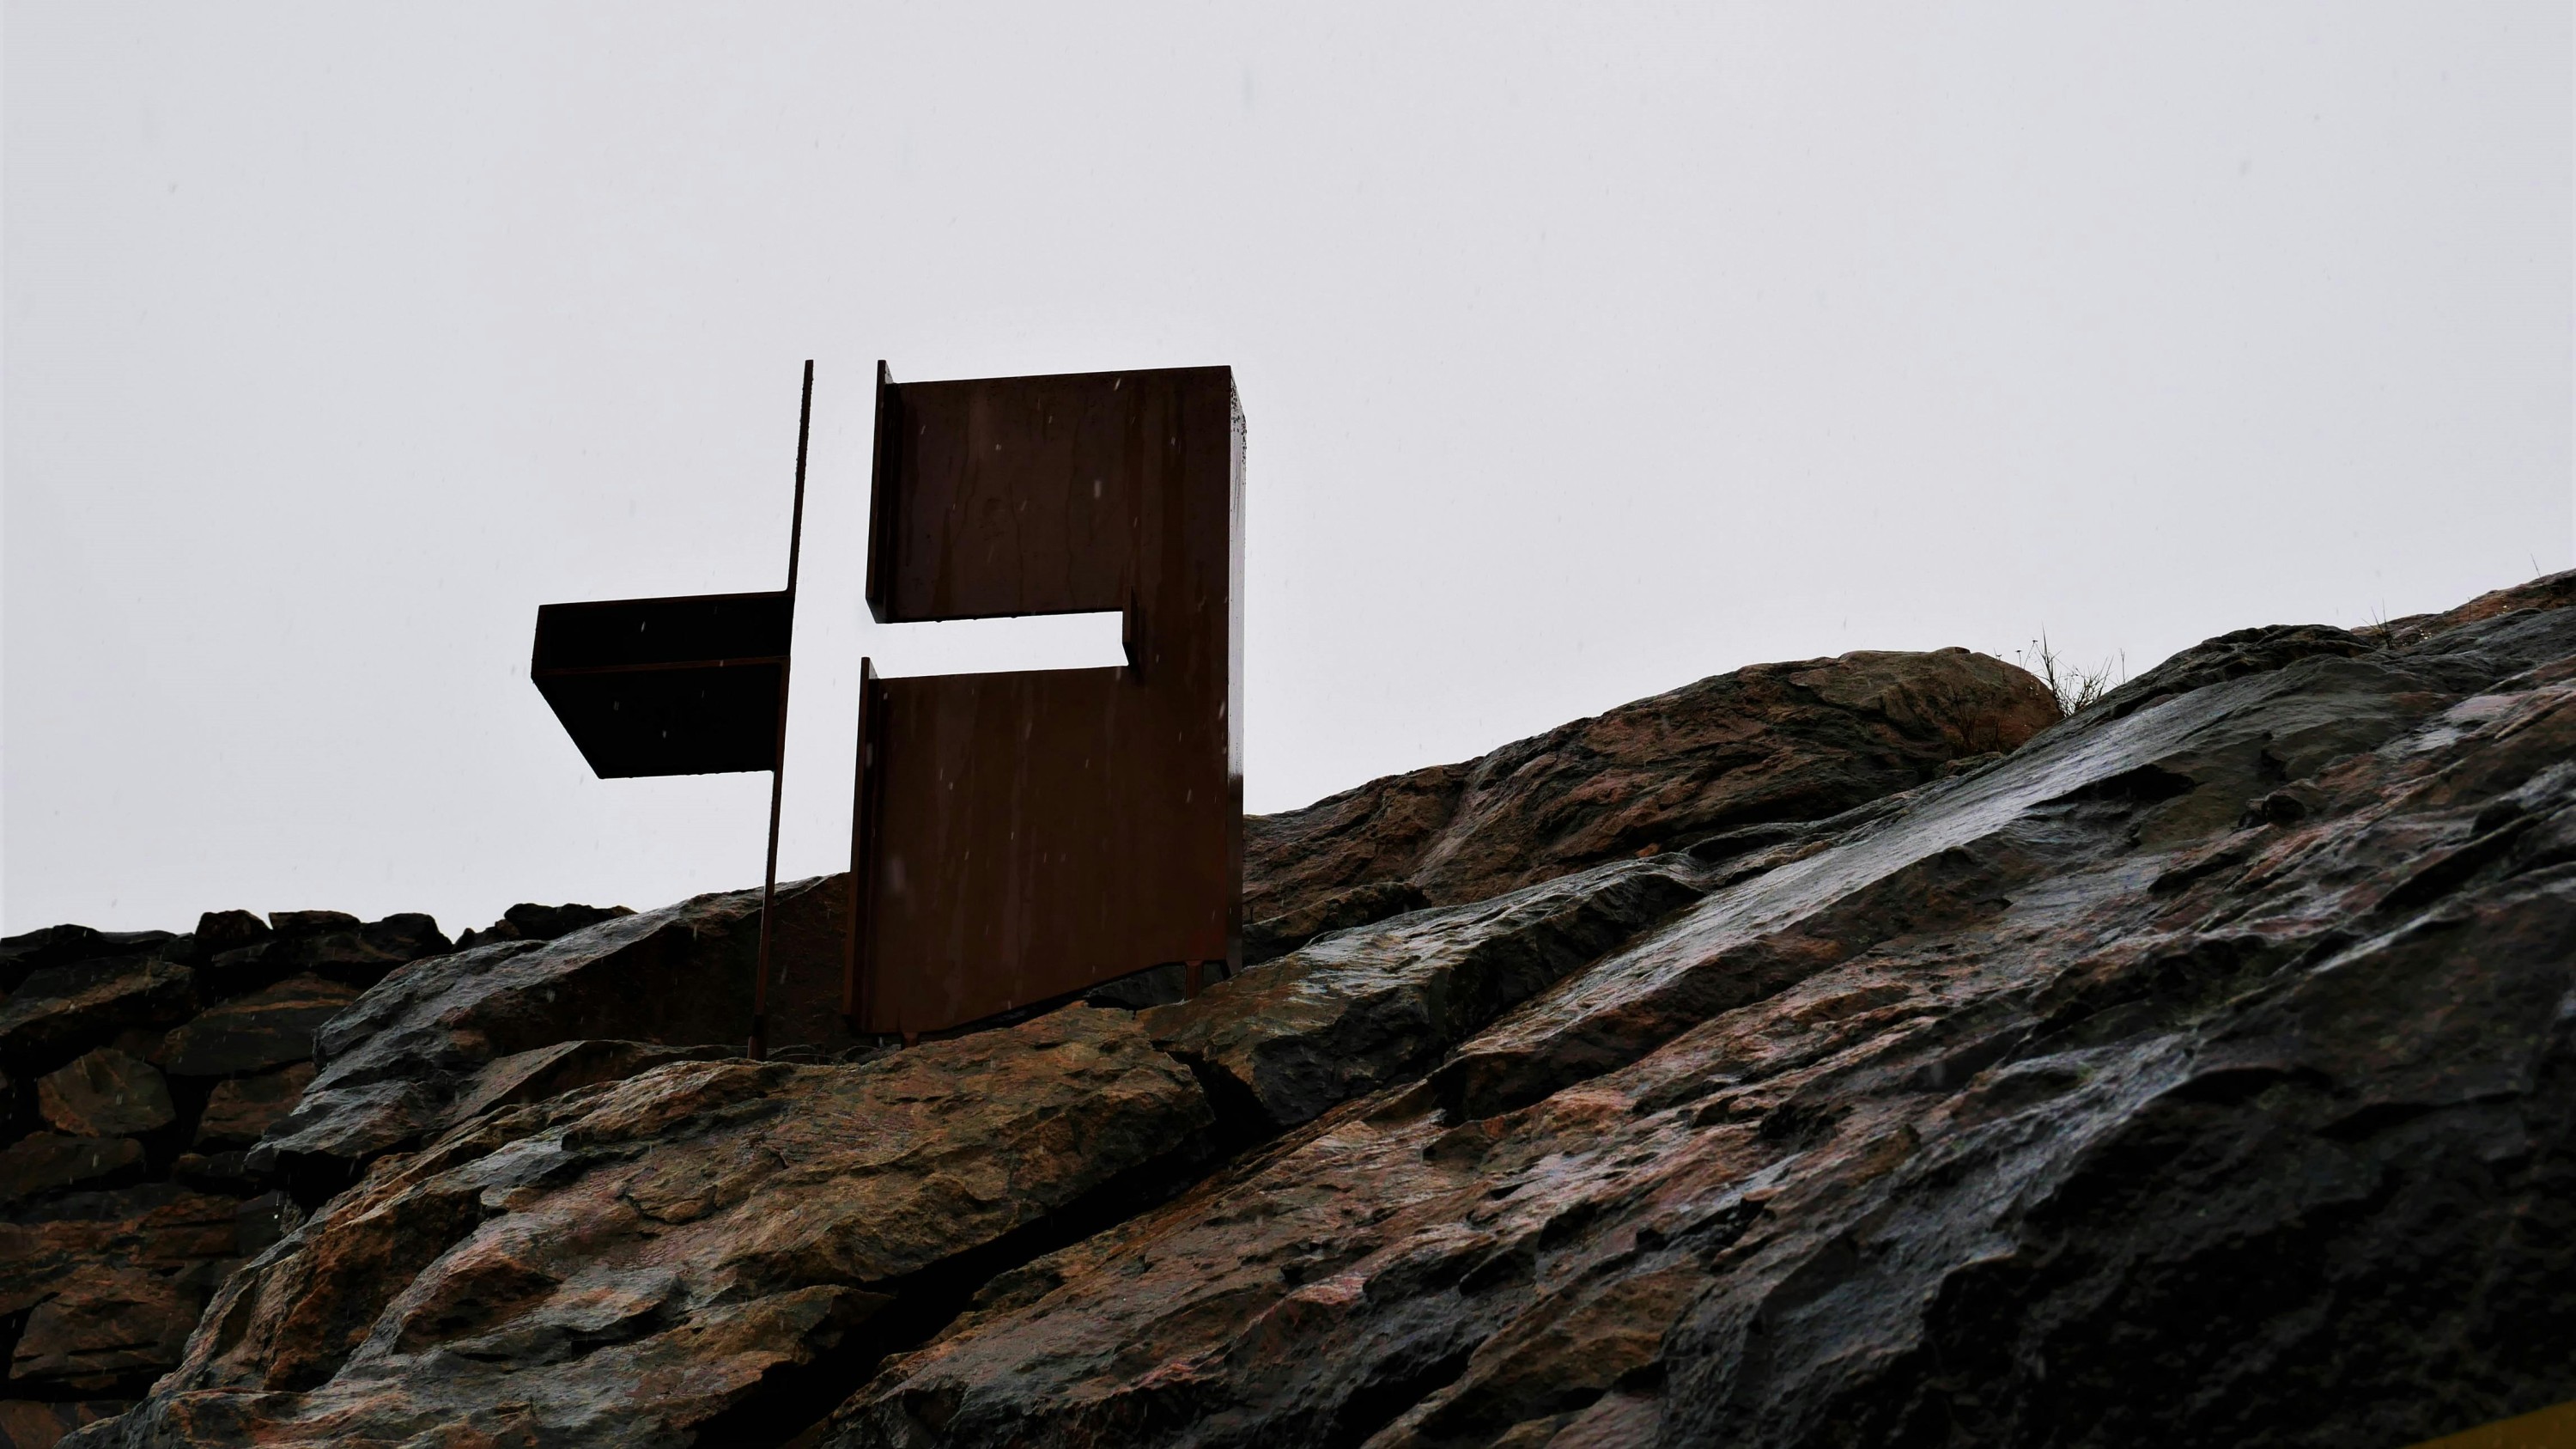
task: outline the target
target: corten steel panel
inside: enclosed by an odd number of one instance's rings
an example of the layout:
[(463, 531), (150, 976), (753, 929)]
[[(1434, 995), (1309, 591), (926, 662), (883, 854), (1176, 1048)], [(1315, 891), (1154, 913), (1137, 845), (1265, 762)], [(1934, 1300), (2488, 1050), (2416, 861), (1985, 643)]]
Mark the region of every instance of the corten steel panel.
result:
[(881, 375), (867, 589), (872, 612), (884, 623), (1113, 610), (1124, 612), (1128, 668), (882, 679), (865, 670), (854, 852), (849, 1008), (860, 1031), (935, 1031), (1171, 961), (1239, 961), (1241, 844), (1240, 619), (1241, 419), (1228, 369), (1208, 368), (895, 385)]
[(757, 593), (546, 605), (540, 608), (530, 676), (597, 775), (604, 778), (768, 770), (775, 767), (792, 619), (792, 594)]

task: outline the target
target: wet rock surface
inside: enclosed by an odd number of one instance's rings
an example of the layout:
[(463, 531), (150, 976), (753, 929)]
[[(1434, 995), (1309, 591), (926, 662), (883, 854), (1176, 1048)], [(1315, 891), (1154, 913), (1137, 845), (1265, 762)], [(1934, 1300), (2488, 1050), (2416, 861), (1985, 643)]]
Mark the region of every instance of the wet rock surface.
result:
[(1212, 987), (1194, 1001), (1149, 1009), (1140, 1019), (1161, 1047), (1222, 1076), (1235, 1090), (1226, 1097), (1253, 1101), (1267, 1126), (1290, 1126), (1310, 1120), (1343, 1101), (1420, 1073), (1494, 1018), (1664, 916), (1697, 899), (1709, 884), (1707, 872), (1685, 857), (1598, 867), (1470, 905), (1424, 910), (1361, 929), (1336, 933)]
[(257, 1141), (280, 1118), (293, 1109), (312, 1080), (315, 1069), (309, 1060), (299, 1061), (275, 1071), (220, 1081), (209, 1094), (193, 1139), (197, 1148), (245, 1147)]
[(316, 975), (302, 974), (214, 1007), (168, 1033), (164, 1040), (164, 1068), (174, 1076), (231, 1077), (311, 1060), (316, 1032), (358, 999), (357, 989)]
[[(757, 903), (740, 894), (455, 950), (393, 971), (317, 1032), (318, 1075), (250, 1151), (224, 1128), (291, 1089), (275, 1067), (204, 1084), (170, 1067), (175, 1023), (119, 1007), (45, 1070), (108, 1045), (168, 1075), (177, 1120), (134, 1137), (148, 1182), (46, 1189), (21, 1204), (18, 1363), (49, 1406), (141, 1404), (74, 1434), (73, 1444), (1406, 1445), (2402, 1445), (2576, 1396), (2565, 1344), (2576, 1305), (2576, 608), (2575, 574), (2375, 630), (2251, 629), (2187, 650), (2066, 721), (2029, 680), (1959, 650), (1741, 670), (1505, 749), (1256, 822), (1247, 887), (1270, 959), (1179, 1004), (1158, 987), (897, 1052), (826, 1040), (764, 1065), (732, 1055)], [(786, 1013), (827, 1011), (838, 881), (798, 883), (780, 921)], [(118, 952), (196, 970), (188, 1012), (207, 1011), (207, 951), (177, 936)], [(312, 938), (344, 924), (208, 918), (196, 934)], [(22, 1131), (49, 1131), (20, 1077)]]
[(0, 1056), (9, 1068), (5, 1137), (0, 1135), (0, 1351), (8, 1364), (0, 1395), (0, 1443), (35, 1446), (118, 1411), (174, 1365), (209, 1296), (242, 1260), (276, 1238), (298, 1211), (242, 1166), (243, 1151), (310, 1077), (314, 1029), (358, 997), (359, 986), (327, 973), (350, 965), (361, 978), (404, 953), (446, 949), (425, 915), (364, 922), (338, 912), (207, 912), (193, 932), (105, 932), (68, 924), (0, 941)]
[(634, 914), (624, 906), (600, 907), (581, 904), (542, 905), (522, 902), (509, 908), (500, 919), (484, 929), (466, 931), (455, 943), (459, 950), (505, 940), (551, 940), (613, 917)]
[(892, 1364), (839, 1411), (826, 1443), (887, 1444), (2403, 1444), (2576, 1395), (2564, 1354), (2576, 1238), (2576, 613), (2501, 614), (2398, 651), (2314, 649), (2124, 710), (2109, 701), (1980, 773), (1928, 786), (1813, 852), (1769, 865), (1565, 979), (1454, 1052), (1417, 1085), (1351, 1101), (1163, 1208), (1020, 1270), (934, 1344)]
[(31, 973), (0, 1007), (0, 1061), (13, 1078), (51, 1072), (94, 1044), (111, 1039), (122, 1029), (163, 1025), (185, 1020), (197, 1006), (194, 974), (186, 964), (146, 957), (121, 957), (39, 968)]
[(209, 1296), (241, 1259), (239, 1235), (243, 1201), (229, 1196), (195, 1192), (168, 1182), (62, 1195), (16, 1209), (0, 1224), (0, 1312), (19, 1325), (8, 1370), (13, 1388), (22, 1394), (85, 1401), (138, 1395), (175, 1363)]
[[(485, 1071), (503, 1059), (587, 1039), (738, 1050), (748, 1028), (751, 976), (758, 946), (759, 891), (704, 895), (659, 910), (611, 916), (552, 940), (509, 939), (418, 962), (390, 976), (318, 1031), (313, 1054), (320, 1069), (294, 1110), (278, 1121), (248, 1159), (252, 1171), (274, 1175), (310, 1206), (346, 1185), (383, 1153), (415, 1146), (450, 1122), (455, 1107), (493, 1089)], [(823, 954), (814, 938), (832, 935), (807, 917), (837, 918), (841, 877), (786, 883), (779, 888), (782, 939), (773, 945), (781, 970), (818, 975)], [(777, 1016), (780, 1041), (822, 1039), (833, 1050), (853, 1044), (798, 991)], [(832, 991), (837, 1003), (838, 939), (831, 938)]]
[(953, 1312), (942, 1268), (1069, 1210), (1198, 1142), (1213, 1119), (1190, 1073), (1151, 1045), (1126, 1014), (1075, 1007), (1032, 1022), (844, 1067), (687, 1061), (481, 1118), (377, 1170), (229, 1282), (179, 1371), (120, 1430), (129, 1442), (393, 1443), (432, 1433), (456, 1442), (590, 1444), (725, 1443), (821, 1412), (841, 1390), (827, 1379), (818, 1403), (798, 1374), (879, 1333), (918, 1332), (925, 1298)]
[[(1317, 931), (1364, 923), (1370, 903), (1389, 915), (1412, 904), (1474, 901), (1644, 849), (1674, 847), (1733, 826), (1822, 818), (1931, 778), (1950, 760), (2015, 747), (2060, 717), (2054, 698), (2028, 674), (1986, 656), (1954, 648), (1930, 653), (1861, 652), (1832, 659), (1756, 666), (1712, 678), (1505, 746), (1478, 760), (1382, 779), (1300, 810), (1247, 819), (1245, 920), (1254, 955), (1290, 948)], [(1415, 903), (1385, 889), (1400, 882), (1420, 893)]]
[(149, 1063), (110, 1047), (95, 1049), (37, 1082), (37, 1110), (49, 1126), (73, 1136), (108, 1137), (150, 1132), (177, 1120), (166, 1081)]

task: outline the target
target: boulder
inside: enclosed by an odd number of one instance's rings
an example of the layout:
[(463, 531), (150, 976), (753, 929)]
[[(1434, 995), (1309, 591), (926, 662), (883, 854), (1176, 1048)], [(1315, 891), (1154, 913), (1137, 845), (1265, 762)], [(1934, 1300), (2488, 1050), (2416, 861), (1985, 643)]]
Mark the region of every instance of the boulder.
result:
[(346, 912), (322, 909), (269, 912), (268, 921), (273, 931), (279, 936), (289, 938), (309, 938), (356, 931), (362, 924), (357, 917)]
[(145, 1156), (140, 1143), (129, 1137), (106, 1138), (38, 1132), (0, 1148), (0, 1204), (13, 1203), (76, 1186), (95, 1186), (140, 1175)]
[(186, 965), (145, 957), (122, 957), (43, 967), (33, 971), (0, 1008), (0, 1066), (16, 1077), (41, 1076), (129, 1027), (164, 1025), (186, 1018), (195, 1007), (194, 973)]
[(308, 1060), (291, 1064), (276, 1071), (218, 1082), (210, 1093), (197, 1125), (194, 1142), (199, 1149), (249, 1146), (296, 1105), (315, 1074), (315, 1066)]
[[(501, 1058), (592, 1038), (685, 1047), (732, 1046), (746, 1038), (760, 911), (757, 890), (704, 896), (654, 911), (612, 917), (551, 941), (504, 941), (414, 963), (390, 975), (318, 1035), (315, 1055), (322, 1068), (297, 1105), (251, 1153), (252, 1169), (281, 1175), (308, 1205), (316, 1205), (382, 1153), (417, 1144), (448, 1121), (452, 1105), (473, 1092), (485, 1068)], [(783, 987), (773, 1006), (775, 1039), (849, 1045), (846, 1033), (833, 1038), (829, 1008), (837, 1006), (839, 905), (844, 877), (788, 883), (780, 888), (780, 940), (773, 945)]]
[(266, 1178), (252, 1174), (247, 1167), (247, 1152), (243, 1150), (219, 1150), (211, 1152), (185, 1152), (178, 1154), (171, 1164), (170, 1175), (171, 1181), (198, 1191), (248, 1197), (260, 1194), (267, 1186)]
[(0, 940), (0, 991), (15, 992), (31, 973), (43, 968), (105, 958), (175, 954), (167, 948), (185, 940), (164, 931), (102, 932), (83, 925), (62, 924)]
[(635, 914), (630, 908), (622, 906), (599, 907), (572, 903), (550, 906), (533, 903), (520, 903), (509, 908), (502, 918), (525, 939), (552, 939), (614, 917)]
[(11, 1354), (10, 1377), (16, 1383), (57, 1385), (84, 1395), (112, 1392), (120, 1385), (143, 1386), (175, 1362), (213, 1284), (139, 1270), (89, 1266), (68, 1275), (48, 1298), (31, 1311)]
[(616, 916), (634, 914), (627, 906), (597, 907), (580, 904), (550, 906), (522, 902), (509, 908), (500, 920), (479, 931), (468, 930), (455, 942), (458, 949), (505, 940), (550, 940)]
[(453, 947), (428, 914), (400, 913), (365, 924), (344, 912), (313, 910), (272, 913), (273, 933), (248, 944), (209, 955), (201, 969), (201, 982), (207, 994), (222, 998), (255, 990), (299, 972), (361, 987), (374, 984), (399, 965), (448, 952)]
[(206, 1195), (161, 1183), (63, 1196), (0, 1220), (0, 1315), (23, 1316), (25, 1325), (11, 1356), (9, 1392), (52, 1398), (132, 1397), (173, 1366), (209, 1294), (239, 1260), (243, 1205), (229, 1197)]
[(112, 1137), (147, 1133), (172, 1123), (177, 1116), (165, 1080), (150, 1064), (113, 1048), (99, 1048), (40, 1079), (36, 1085), (39, 1115), (59, 1132), (82, 1137)]
[(1080, 1227), (1083, 1205), (1192, 1147), (1212, 1120), (1190, 1073), (1152, 1047), (1126, 1014), (1074, 1007), (1017, 1027), (936, 1043), (856, 1067), (688, 1061), (472, 1120), (411, 1157), (391, 1160), (228, 1282), (176, 1371), (143, 1406), (83, 1443), (524, 1443), (608, 1445), (776, 1442), (779, 1415), (801, 1424), (846, 1390), (847, 1363), (953, 1312), (957, 1265), (997, 1244)]
[(358, 999), (358, 989), (317, 976), (298, 976), (214, 1007), (170, 1032), (166, 1038), (164, 1070), (179, 1076), (227, 1076), (256, 1072), (313, 1058), (316, 1031)]
[[(1473, 901), (1646, 849), (1680, 845), (1735, 826), (1822, 818), (1935, 777), (1949, 761), (2013, 748), (2060, 717), (2055, 700), (2036, 678), (1988, 656), (1952, 649), (1926, 653), (1873, 652), (1739, 670), (1516, 742), (1475, 761), (1379, 780), (1297, 811), (1247, 819), (1245, 908), (1248, 942), (1263, 950), (1291, 948), (1307, 915), (1346, 926), (1370, 898), (1354, 888), (1409, 883), (1431, 904)], [(1390, 914), (1405, 898), (1383, 896)]]
[(273, 928), (258, 915), (244, 910), (226, 910), (202, 913), (193, 936), (199, 957), (210, 957), (226, 952), (257, 945), (274, 935)]

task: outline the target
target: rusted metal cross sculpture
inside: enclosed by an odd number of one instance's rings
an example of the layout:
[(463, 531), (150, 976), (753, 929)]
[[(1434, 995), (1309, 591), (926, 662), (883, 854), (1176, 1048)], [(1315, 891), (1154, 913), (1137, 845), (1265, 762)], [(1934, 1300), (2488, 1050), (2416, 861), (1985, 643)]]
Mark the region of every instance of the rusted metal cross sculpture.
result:
[(858, 1032), (919, 1034), (1066, 995), (1141, 969), (1180, 962), (1194, 988), (1203, 962), (1240, 962), (1242, 420), (1228, 368), (1207, 368), (896, 384), (879, 364), (866, 599), (880, 623), (1122, 611), (1125, 667), (879, 679), (864, 660), (844, 1010)]
[[(1116, 668), (880, 679), (864, 658), (842, 1010), (853, 1032), (916, 1037), (1177, 963), (1194, 993), (1206, 965), (1240, 966), (1242, 419), (1228, 368), (1207, 368), (897, 384), (879, 363), (866, 592), (872, 614), (884, 623), (1119, 611), (1127, 663)], [(531, 676), (601, 777), (771, 769), (773, 793), (750, 1049), (764, 1051), (789, 660), (812, 387), (807, 363), (786, 591), (544, 606)]]

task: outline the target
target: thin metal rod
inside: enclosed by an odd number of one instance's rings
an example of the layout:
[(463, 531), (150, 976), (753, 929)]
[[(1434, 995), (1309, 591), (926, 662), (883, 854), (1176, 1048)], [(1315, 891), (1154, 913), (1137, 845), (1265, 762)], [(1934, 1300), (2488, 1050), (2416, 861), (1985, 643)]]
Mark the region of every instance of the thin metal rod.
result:
[(794, 501), (791, 518), (791, 544), (786, 591), (792, 601), (797, 589), (802, 512), (804, 503), (814, 370), (813, 360), (807, 359), (804, 368), (795, 475)]
[[(771, 967), (775, 889), (781, 816), (792, 647), (790, 660), (781, 660), (772, 789), (748, 1057), (756, 1061), (764, 1058), (767, 1044), (767, 998)], [(814, 368), (811, 358), (804, 365), (791, 521), (791, 536), (786, 589), (791, 637), (801, 546), (801, 522), (805, 491)]]

